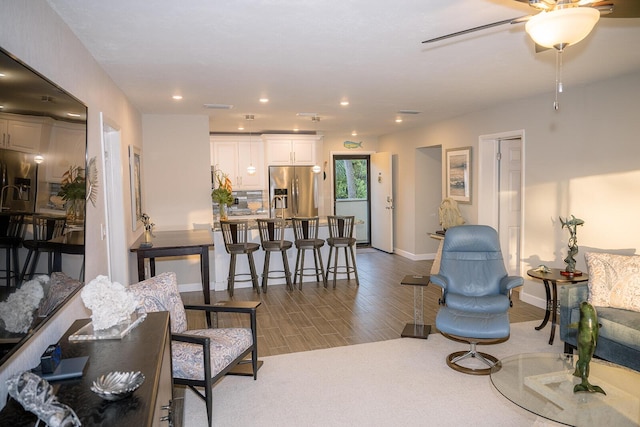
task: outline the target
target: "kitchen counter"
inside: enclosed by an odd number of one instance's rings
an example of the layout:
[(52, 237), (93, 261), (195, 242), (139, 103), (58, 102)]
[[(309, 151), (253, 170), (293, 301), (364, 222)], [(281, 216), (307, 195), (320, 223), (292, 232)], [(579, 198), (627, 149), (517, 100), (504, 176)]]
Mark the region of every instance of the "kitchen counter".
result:
[[(230, 255), (226, 252), (222, 233), (220, 230), (219, 222), (215, 222), (213, 232), (215, 249), (214, 254), (214, 270), (213, 285), (215, 290), (226, 290), (229, 270)], [(258, 276), (259, 283), (261, 283), (264, 263), (264, 251), (261, 249), (254, 253), (254, 259)], [(250, 220), (249, 241), (260, 244), (260, 238), (256, 219)], [(326, 240), (329, 236), (329, 232), (326, 217), (321, 217), (318, 232), (318, 238)], [(239, 256), (237, 262), (236, 271), (238, 274), (250, 272), (246, 256)], [(297, 251), (294, 245), (287, 253), (288, 262), (293, 276), (294, 273)], [(271, 256), (270, 265), (271, 270), (283, 270), (282, 261), (281, 256)], [(285, 235), (285, 240), (294, 241), (294, 234), (290, 220), (287, 220)], [(321, 249), (322, 262), (325, 268), (328, 260), (329, 247), (326, 243)], [(235, 282), (235, 289), (244, 288), (252, 286), (251, 282)], [(269, 279), (268, 285), (282, 284), (286, 283), (284, 278), (280, 279)], [(305, 265), (310, 266), (313, 262), (313, 257), (307, 255)], [(309, 276), (304, 278), (303, 282), (314, 281), (313, 277)], [(340, 254), (341, 259), (345, 254)], [(236, 218), (230, 217), (230, 221)], [(342, 275), (337, 276), (340, 279)]]

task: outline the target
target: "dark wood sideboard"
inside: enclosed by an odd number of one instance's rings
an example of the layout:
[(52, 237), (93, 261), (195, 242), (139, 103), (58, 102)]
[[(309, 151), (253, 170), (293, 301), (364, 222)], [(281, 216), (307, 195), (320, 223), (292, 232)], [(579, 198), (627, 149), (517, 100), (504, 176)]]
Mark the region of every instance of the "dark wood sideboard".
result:
[[(131, 426), (142, 427), (169, 426), (171, 421), (167, 418), (172, 400), (172, 384), (169, 316), (167, 312), (149, 313), (146, 319), (121, 340), (108, 340), (69, 342), (67, 337), (89, 322), (89, 318), (75, 321), (60, 340), (63, 358), (90, 356), (82, 378), (51, 383), (59, 401), (73, 408), (84, 426)], [(145, 376), (145, 381), (130, 397), (114, 402), (104, 401), (90, 390), (93, 381), (98, 377), (112, 371), (141, 371)], [(0, 425), (13, 427), (34, 426), (37, 420), (34, 414), (24, 411), (18, 402), (10, 398), (0, 415)]]

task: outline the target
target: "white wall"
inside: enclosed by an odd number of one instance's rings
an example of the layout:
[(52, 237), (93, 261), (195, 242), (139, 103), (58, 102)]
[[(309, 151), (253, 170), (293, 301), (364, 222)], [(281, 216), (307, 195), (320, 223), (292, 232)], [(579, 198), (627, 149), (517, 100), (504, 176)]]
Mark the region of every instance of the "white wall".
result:
[[(176, 115), (143, 115), (143, 141), (142, 154), (143, 186), (145, 190), (143, 209), (150, 217), (155, 226), (154, 230), (184, 230), (193, 229), (193, 223), (212, 223), (210, 149), (208, 117), (204, 115), (198, 116)], [(157, 258), (156, 263), (156, 272), (175, 271), (180, 284), (201, 284), (199, 264), (199, 256), (190, 256), (187, 262), (177, 260)], [(137, 281), (136, 262), (132, 253), (130, 263), (133, 267), (131, 273), (132, 283)]]
[[(141, 124), (139, 114), (123, 94), (69, 29), (53, 11), (44, 0), (16, 1), (10, 0), (0, 0), (0, 46), (49, 79), (69, 92), (88, 106), (88, 157), (97, 156), (98, 165), (102, 164), (99, 112), (102, 112), (121, 128), (123, 144), (141, 144)], [(2, 367), (0, 374), (0, 406), (4, 405), (6, 397), (5, 379), (12, 374), (36, 366), (43, 351), (50, 344), (56, 342), (74, 320), (88, 315), (78, 297), (32, 338), (29, 345)], [(97, 206), (87, 205), (86, 236), (87, 255), (85, 277), (89, 279), (107, 273), (106, 246), (100, 235), (100, 224), (105, 223), (105, 208), (101, 185)], [(99, 165), (99, 181), (103, 181), (102, 170)], [(133, 241), (135, 237), (129, 234), (126, 240)], [(126, 157), (122, 163), (128, 164)], [(129, 193), (127, 188), (122, 190)]]
[[(574, 215), (586, 221), (577, 231), (579, 250), (577, 267), (585, 271), (584, 254), (589, 248), (625, 249), (627, 253), (637, 252), (640, 245), (640, 229), (637, 225), (636, 214), (640, 209), (640, 145), (637, 141), (640, 134), (640, 122), (637, 118), (640, 107), (640, 71), (632, 74), (584, 86), (566, 87), (561, 99), (561, 109), (557, 112), (552, 109), (553, 94), (549, 93), (490, 108), (446, 121), (431, 124), (404, 132), (380, 137), (380, 150), (397, 151), (400, 174), (396, 177), (396, 188), (413, 188), (416, 175), (414, 168), (415, 147), (443, 144), (443, 155), (447, 148), (473, 146), (472, 158), (477, 152), (479, 135), (525, 129), (525, 200), (523, 272), (542, 263), (554, 267), (564, 267), (563, 259), (567, 252), (568, 231), (562, 230), (557, 217)], [(412, 203), (406, 202), (402, 192), (396, 198), (396, 245), (399, 249), (409, 251), (418, 246), (414, 240), (426, 238), (412, 233), (416, 213)], [(471, 224), (477, 221), (477, 185), (472, 185), (472, 205), (459, 205), (465, 219)], [(545, 296), (540, 283), (527, 281), (524, 293), (539, 302)], [(477, 184), (478, 167), (474, 156), (473, 179)]]

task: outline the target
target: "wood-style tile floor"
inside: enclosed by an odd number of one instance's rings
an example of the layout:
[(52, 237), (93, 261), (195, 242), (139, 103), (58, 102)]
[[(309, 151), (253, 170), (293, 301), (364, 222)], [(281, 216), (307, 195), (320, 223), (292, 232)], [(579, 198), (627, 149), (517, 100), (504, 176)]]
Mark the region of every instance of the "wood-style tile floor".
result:
[[(360, 286), (356, 286), (353, 276), (350, 281), (339, 279), (334, 290), (330, 280), (328, 289), (314, 282), (304, 283), (302, 290), (287, 291), (285, 285), (273, 285), (268, 287), (268, 292), (259, 295), (251, 288), (236, 289), (233, 300), (259, 300), (263, 302), (258, 309), (258, 347), (260, 356), (266, 356), (399, 338), (406, 323), (413, 323), (413, 306), (414, 290), (412, 286), (401, 286), (400, 282), (406, 274), (429, 275), (432, 261), (413, 261), (398, 255), (389, 254), (372, 249), (358, 250), (357, 261)], [(544, 310), (519, 301), (518, 292), (514, 292), (513, 307), (510, 311), (511, 323), (543, 319)], [(438, 308), (439, 288), (430, 284), (424, 290), (424, 323), (433, 325)], [(222, 313), (219, 317), (219, 326), (248, 326), (248, 321), (237, 315)], [(203, 314), (188, 311), (189, 328), (203, 328), (205, 324)], [(184, 303), (202, 303), (203, 297), (201, 292), (182, 293)], [(212, 302), (231, 299), (226, 291), (214, 291), (212, 295)]]

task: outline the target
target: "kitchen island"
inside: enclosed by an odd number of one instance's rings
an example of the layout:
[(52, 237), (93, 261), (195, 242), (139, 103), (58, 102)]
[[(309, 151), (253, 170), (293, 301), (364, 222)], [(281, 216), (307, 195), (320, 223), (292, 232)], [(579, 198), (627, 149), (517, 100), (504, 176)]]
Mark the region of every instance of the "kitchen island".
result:
[[(230, 256), (225, 250), (224, 242), (219, 223), (215, 223), (213, 232), (215, 252), (213, 285), (215, 290), (226, 290), (229, 270)], [(264, 264), (264, 251), (261, 249), (253, 253), (259, 282), (261, 281)], [(250, 229), (248, 239), (251, 242), (260, 244), (259, 232), (256, 220), (249, 219)], [(330, 236), (326, 218), (321, 218), (318, 234), (318, 238), (325, 240)], [(238, 257), (236, 272), (240, 274), (249, 274), (248, 262), (246, 257)], [(287, 256), (292, 275), (294, 274), (297, 251), (295, 245), (287, 252)], [(283, 270), (281, 256), (272, 256), (270, 262), (271, 270)], [(294, 242), (294, 232), (290, 221), (286, 221), (285, 239)], [(326, 243), (321, 249), (323, 266), (326, 270), (329, 253), (329, 247)], [(241, 282), (235, 281), (235, 289), (252, 287), (251, 281)], [(286, 284), (285, 278), (279, 279), (270, 279), (267, 285)], [(304, 261), (307, 266), (313, 265), (313, 257), (307, 256)], [(303, 283), (315, 281), (313, 276), (307, 276), (303, 278)], [(340, 262), (343, 262), (344, 253), (340, 252)], [(339, 279), (347, 275), (338, 274)], [(230, 220), (237, 219), (230, 216)]]

